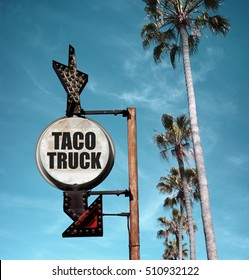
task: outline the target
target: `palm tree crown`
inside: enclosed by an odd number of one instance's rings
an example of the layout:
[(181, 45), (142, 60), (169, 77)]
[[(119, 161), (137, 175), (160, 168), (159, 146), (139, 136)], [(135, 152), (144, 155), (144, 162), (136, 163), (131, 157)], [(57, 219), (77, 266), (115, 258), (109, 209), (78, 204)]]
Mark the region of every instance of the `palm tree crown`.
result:
[(187, 160), (188, 156), (186, 151), (190, 146), (191, 133), (190, 124), (190, 120), (185, 116), (187, 115), (182, 115), (174, 119), (174, 117), (169, 114), (164, 114), (162, 117), (162, 124), (166, 130), (165, 134), (161, 133), (157, 133), (154, 137), (154, 141), (158, 146), (161, 151), (161, 156), (166, 159), (168, 159), (168, 153), (170, 149), (172, 154), (172, 155), (176, 157)]
[[(188, 230), (188, 223), (186, 217), (175, 208), (172, 208), (171, 220), (169, 220), (165, 217), (159, 217), (158, 220), (160, 224), (163, 228), (157, 232), (157, 238), (164, 238), (164, 244), (166, 247), (163, 257), (165, 259), (182, 259), (187, 257), (187, 252), (188, 250), (184, 248), (186, 245), (186, 243), (182, 244), (182, 242), (179, 244), (180, 235), (182, 235), (182, 231), (179, 231), (179, 227), (182, 219), (182, 226), (187, 232)], [(179, 250), (183, 251), (181, 252), (181, 258), (179, 258)], [(167, 256), (167, 258), (165, 254), (167, 252), (168, 252)], [(171, 238), (173, 235), (173, 239)], [(174, 256), (173, 258), (171, 257)]]
[(142, 30), (143, 46), (145, 48), (149, 47), (151, 43), (155, 43), (154, 53), (153, 54), (155, 62), (161, 62), (161, 58), (168, 53), (170, 56), (171, 63), (174, 68), (176, 65), (175, 60), (176, 56), (182, 54), (182, 45), (180, 37), (180, 28), (182, 27), (187, 30), (190, 54), (196, 53), (198, 49), (199, 38), (202, 34), (202, 30), (208, 28), (215, 34), (221, 34), (225, 35), (228, 33), (230, 25), (228, 20), (222, 16), (214, 14), (219, 8), (223, 0), (147, 0), (143, 0), (146, 4), (145, 10), (150, 20), (149, 24), (143, 26)]
[[(168, 176), (163, 176), (160, 178), (160, 182), (156, 186), (160, 193), (166, 194), (168, 195), (165, 200), (164, 203), (164, 207), (174, 208), (177, 205), (179, 205), (181, 200), (184, 200), (184, 193), (183, 186), (181, 180), (180, 173), (178, 168), (171, 168), (169, 173)], [(192, 202), (194, 201), (198, 202), (200, 199), (200, 194), (198, 180), (196, 170), (195, 168), (186, 168), (185, 171), (186, 178), (189, 189), (190, 195)]]

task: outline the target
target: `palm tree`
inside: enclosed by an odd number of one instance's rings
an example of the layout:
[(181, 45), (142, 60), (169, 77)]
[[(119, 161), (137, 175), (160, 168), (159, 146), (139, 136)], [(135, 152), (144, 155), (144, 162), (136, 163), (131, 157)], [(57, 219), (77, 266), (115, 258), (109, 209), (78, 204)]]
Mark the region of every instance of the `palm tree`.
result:
[(180, 206), (181, 219), (180, 219), (178, 231), (179, 231), (178, 246), (178, 252), (179, 254), (178, 259), (181, 260), (182, 258), (182, 230), (184, 218), (184, 207), (185, 209), (184, 200), (184, 194), (182, 185), (180, 179), (179, 173), (179, 169), (175, 168), (171, 168), (170, 173), (168, 177), (164, 176), (160, 178), (160, 181), (157, 187), (160, 192), (160, 193), (172, 195), (167, 197), (164, 202), (164, 207), (168, 208), (172, 208), (179, 204)]
[(195, 158), (200, 188), (202, 216), (207, 253), (208, 259), (217, 259), (217, 253), (215, 237), (211, 215), (209, 194), (203, 154), (201, 143), (200, 134), (197, 116), (196, 104), (192, 76), (190, 61), (190, 54), (196, 53), (199, 43), (199, 39), (203, 29), (209, 28), (215, 34), (227, 34), (230, 26), (228, 20), (222, 16), (214, 14), (219, 8), (224, 0), (143, 0), (146, 4), (145, 10), (150, 20), (149, 24), (143, 26), (141, 35), (142, 35), (144, 48), (149, 47), (151, 43), (156, 43), (153, 54), (155, 62), (160, 62), (163, 55), (169, 54), (172, 66), (176, 67), (175, 59), (177, 55), (183, 54), (183, 61), (188, 100), (189, 114), (190, 118), (194, 149)]
[[(178, 240), (179, 246), (179, 250), (178, 248), (179, 255), (178, 259), (181, 260), (182, 258), (182, 230), (185, 214), (184, 193), (182, 185), (180, 176), (179, 169), (175, 168), (171, 168), (168, 176), (164, 176), (160, 178), (160, 181), (157, 187), (160, 193), (171, 195), (165, 199), (164, 203), (164, 207), (168, 208), (172, 208), (178, 205), (180, 206), (181, 219), (180, 219), (178, 231), (179, 231), (179, 236)], [(186, 178), (188, 185), (189, 190), (191, 194), (191, 200), (199, 201), (200, 199), (198, 181), (195, 168), (186, 168), (185, 171)]]
[[(186, 217), (184, 213), (180, 213), (176, 208), (173, 208), (172, 211), (171, 220), (169, 220), (165, 217), (162, 217), (158, 218), (158, 220), (163, 228), (157, 232), (157, 237), (159, 238), (163, 238), (165, 239), (164, 244), (167, 249), (167, 246), (171, 247), (171, 255), (175, 255), (173, 259), (177, 259), (182, 260), (184, 256), (185, 258), (186, 256), (186, 251), (183, 255), (183, 247), (187, 245), (182, 244), (182, 230), (180, 230), (180, 227), (183, 227), (187, 232), (188, 228), (188, 225)], [(173, 247), (168, 245), (171, 244), (172, 246), (170, 238), (173, 234), (175, 242)], [(182, 225), (180, 226), (181, 221), (182, 221)], [(181, 249), (181, 254), (180, 252)]]
[[(165, 243), (166, 248), (163, 255), (163, 259), (168, 260), (177, 260), (178, 258), (178, 251), (177, 242), (174, 238), (173, 242), (171, 239), (168, 243)], [(183, 257), (182, 259), (186, 259), (186, 258), (188, 255), (188, 250), (184, 247), (188, 244), (185, 243), (182, 245)]]
[(184, 162), (187, 158), (186, 148), (187, 150), (190, 146), (189, 143), (191, 135), (190, 120), (184, 115), (179, 116), (175, 119), (170, 114), (164, 114), (162, 117), (162, 123), (166, 131), (165, 134), (159, 133), (154, 136), (154, 140), (157, 145), (161, 151), (162, 158), (168, 159), (168, 153), (170, 149), (172, 154), (172, 155), (176, 157), (178, 164), (184, 194), (184, 198), (189, 228), (190, 244), (190, 259), (195, 259), (195, 246), (194, 231), (192, 213), (192, 209), (191, 205), (189, 192), (185, 172)]

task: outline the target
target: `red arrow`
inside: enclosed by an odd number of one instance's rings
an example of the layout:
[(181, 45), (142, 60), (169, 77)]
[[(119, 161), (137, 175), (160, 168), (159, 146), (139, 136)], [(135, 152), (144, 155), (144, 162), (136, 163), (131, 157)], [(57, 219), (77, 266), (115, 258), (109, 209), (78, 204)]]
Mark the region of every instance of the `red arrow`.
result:
[(82, 237), (99, 236), (103, 236), (103, 227), (102, 206), (102, 194), (95, 199), (95, 200), (77, 219), (75, 222), (70, 225), (62, 235), (64, 237)]

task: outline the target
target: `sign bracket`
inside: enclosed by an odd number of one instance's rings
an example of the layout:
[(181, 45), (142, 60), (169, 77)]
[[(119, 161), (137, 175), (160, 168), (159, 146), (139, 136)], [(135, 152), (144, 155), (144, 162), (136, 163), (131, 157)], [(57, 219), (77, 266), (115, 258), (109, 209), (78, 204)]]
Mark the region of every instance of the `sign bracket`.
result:
[(122, 117), (127, 117), (128, 115), (128, 110), (90, 110), (86, 111), (82, 109), (81, 108), (81, 113), (83, 116), (88, 115), (98, 115), (103, 114), (103, 115), (107, 114), (110, 115), (114, 115), (116, 116), (122, 114)]
[(129, 218), (130, 214), (129, 212), (123, 212), (114, 214), (110, 213), (103, 213), (102, 216), (118, 216), (125, 217)]
[(123, 190), (109, 191), (87, 191), (87, 194), (88, 196), (93, 195), (114, 195), (118, 196), (121, 195), (125, 195), (125, 197), (130, 197), (130, 195), (131, 195), (129, 190), (125, 189), (127, 190)]

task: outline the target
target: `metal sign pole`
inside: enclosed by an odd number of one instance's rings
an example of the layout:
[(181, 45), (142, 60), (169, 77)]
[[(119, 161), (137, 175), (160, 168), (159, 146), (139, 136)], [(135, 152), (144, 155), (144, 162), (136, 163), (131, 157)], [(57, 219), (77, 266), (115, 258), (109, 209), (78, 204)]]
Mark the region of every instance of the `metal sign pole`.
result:
[(137, 154), (136, 131), (136, 108), (128, 108), (127, 122), (128, 132), (128, 168), (129, 180), (130, 202), (130, 220), (129, 243), (129, 256), (130, 260), (140, 260), (140, 249), (139, 226), (139, 222), (138, 199), (138, 182), (137, 159)]

